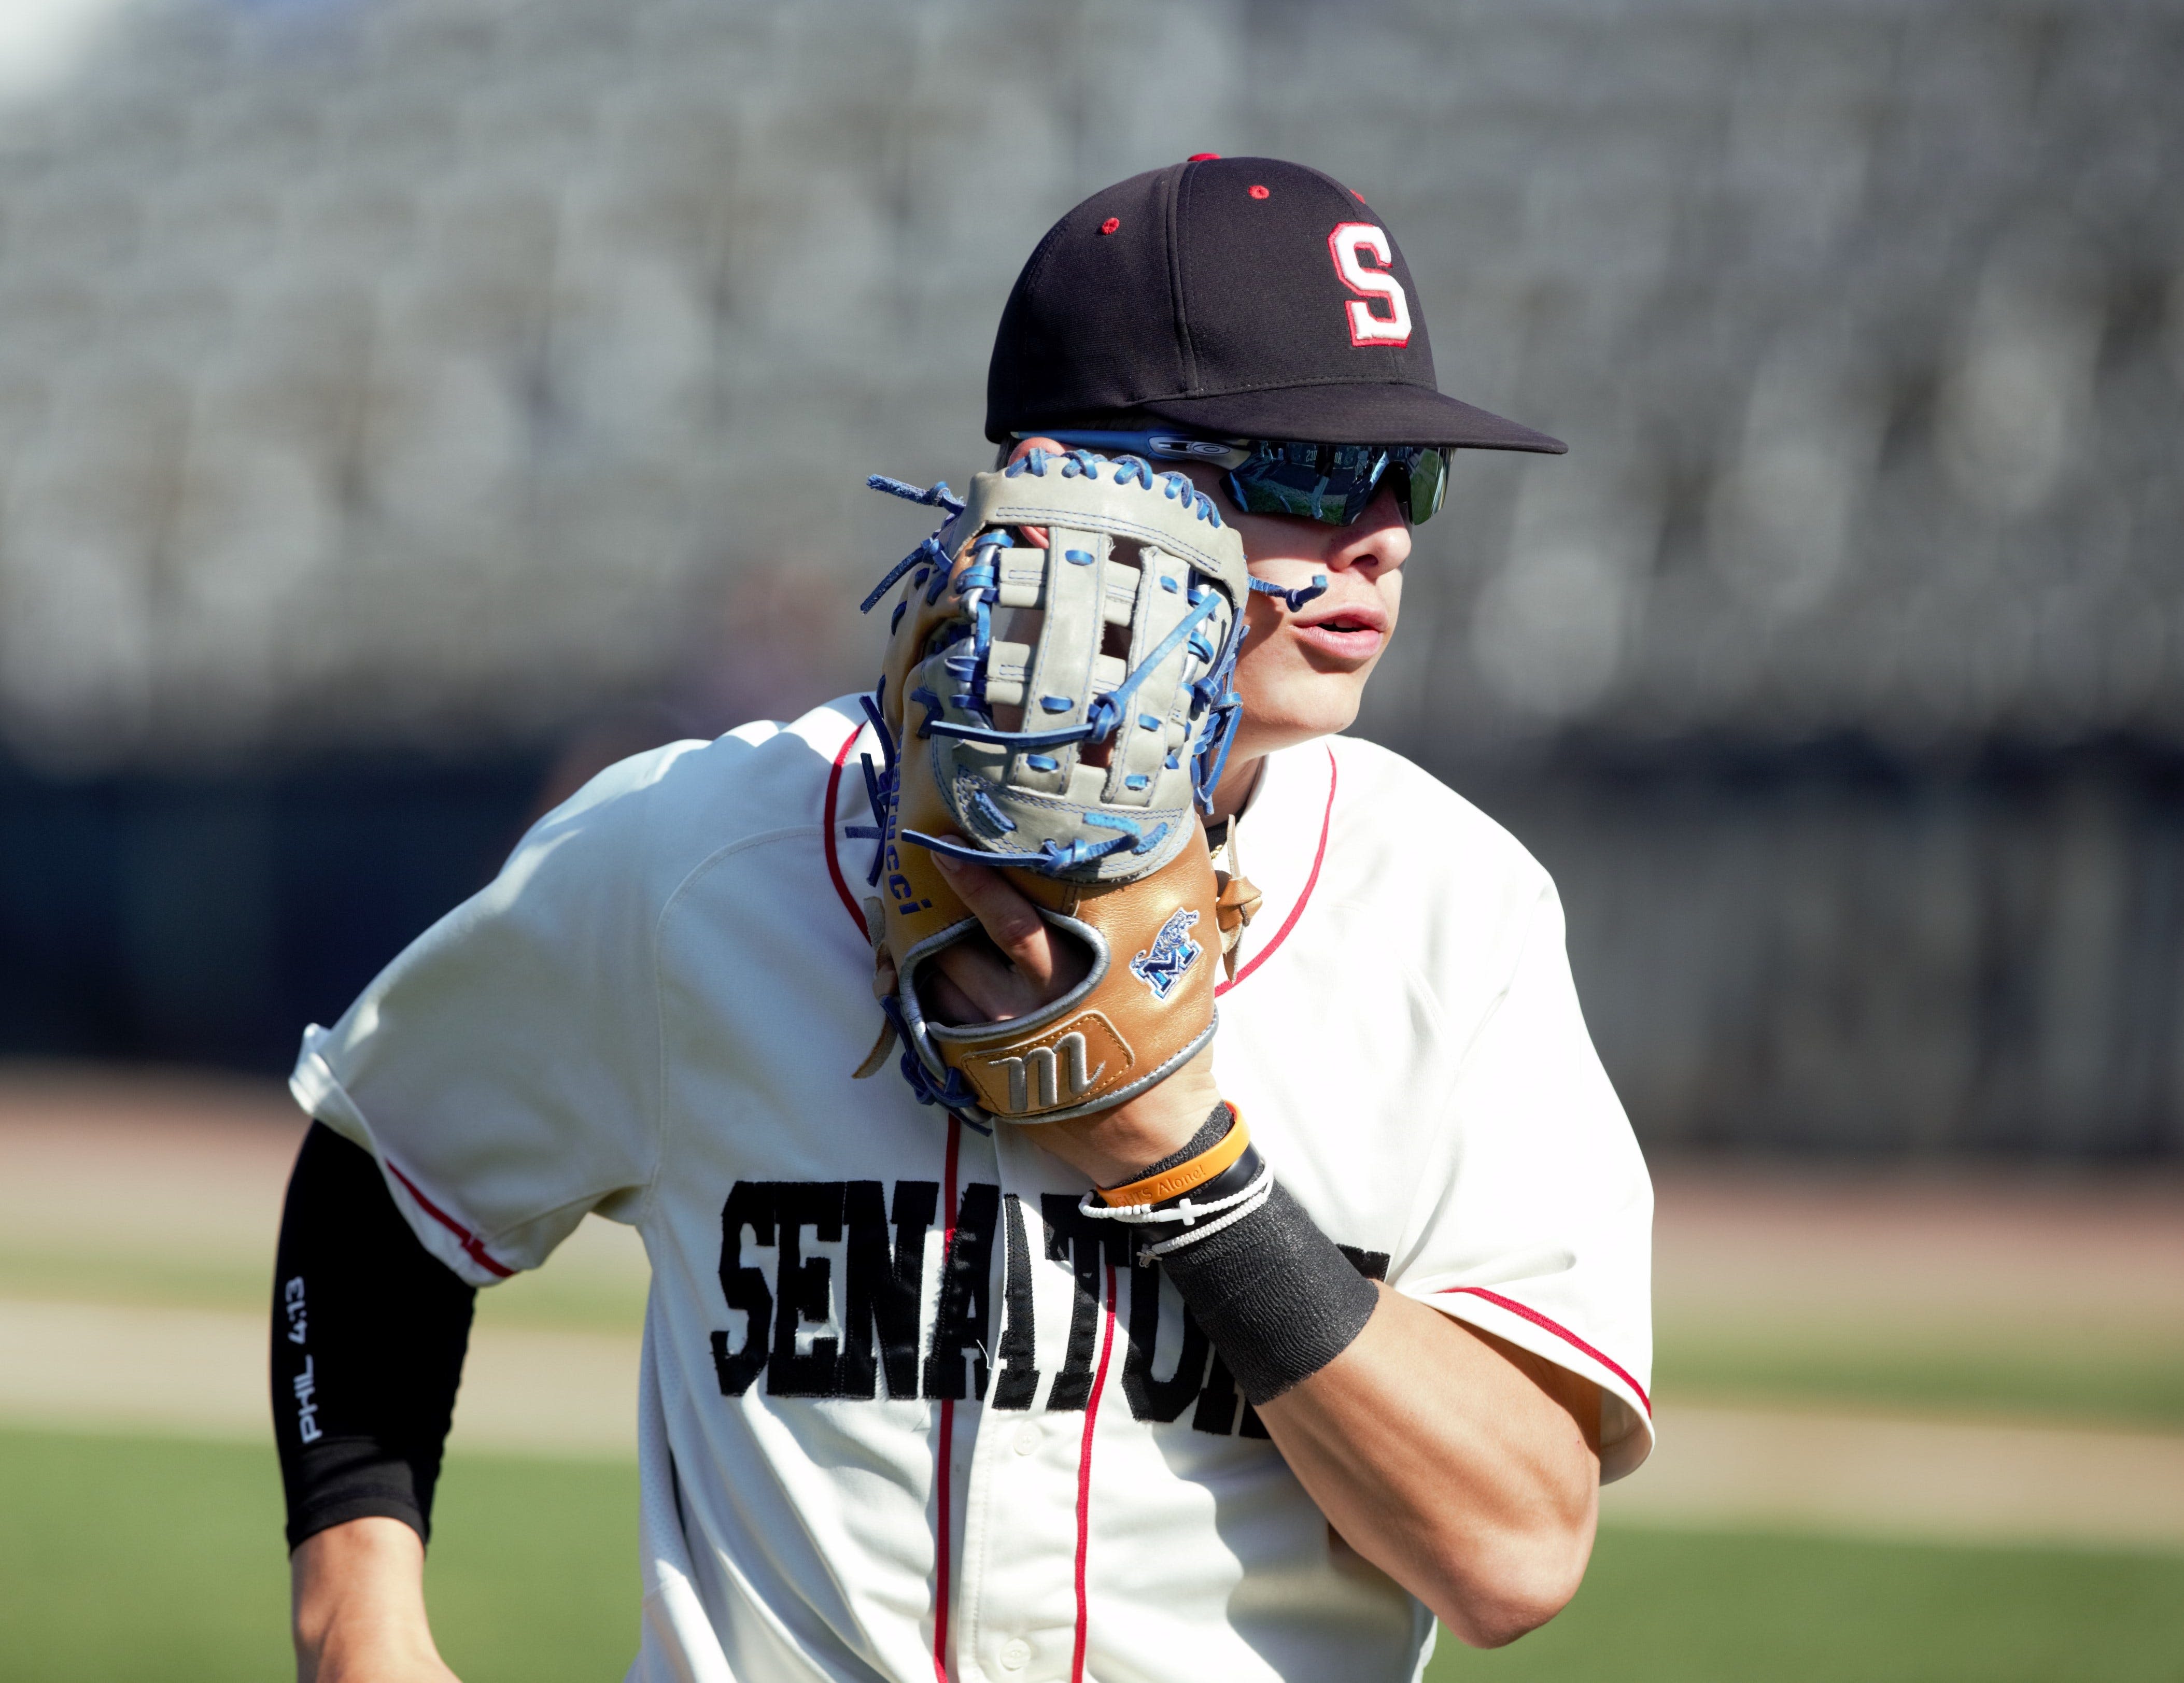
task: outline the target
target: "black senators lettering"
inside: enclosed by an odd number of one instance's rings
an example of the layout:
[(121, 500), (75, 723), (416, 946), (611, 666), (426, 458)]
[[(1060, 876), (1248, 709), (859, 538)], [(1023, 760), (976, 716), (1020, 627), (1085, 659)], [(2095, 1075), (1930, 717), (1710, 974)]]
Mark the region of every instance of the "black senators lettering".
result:
[[(722, 1395), (739, 1397), (761, 1379), (767, 1396), (846, 1400), (978, 1398), (999, 1409), (1030, 1409), (1045, 1384), (1049, 1411), (1082, 1410), (1090, 1399), (1102, 1302), (1112, 1277), (1126, 1339), (1120, 1385), (1134, 1418), (1164, 1424), (1184, 1418), (1201, 1432), (1264, 1438), (1266, 1431), (1190, 1312), (1156, 1267), (1133, 1265), (1126, 1229), (1086, 1219), (1068, 1195), (1044, 1195), (1037, 1211), (1045, 1259), (1069, 1265), (1075, 1282), (1063, 1368), (1048, 1377), (1036, 1368), (1031, 1241), (1024, 1201), (986, 1182), (964, 1185), (954, 1212), (944, 1212), (934, 1181), (858, 1182), (737, 1182), (722, 1205), (719, 1277), (724, 1302), (743, 1325), (710, 1333), (711, 1357)], [(942, 1249), (938, 1298), (928, 1318), (922, 1314), (924, 1263), (937, 1227)], [(1345, 1246), (1341, 1251), (1367, 1278), (1385, 1279), (1390, 1256)]]

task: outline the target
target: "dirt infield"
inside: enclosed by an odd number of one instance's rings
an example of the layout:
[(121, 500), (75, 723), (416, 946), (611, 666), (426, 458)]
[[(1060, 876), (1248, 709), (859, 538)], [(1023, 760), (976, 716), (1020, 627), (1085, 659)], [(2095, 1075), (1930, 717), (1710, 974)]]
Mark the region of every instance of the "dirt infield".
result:
[(1847, 1168), (1824, 1165), (1728, 1167), (1673, 1160), (1657, 1166), (1656, 1290), (1663, 1309), (1678, 1315), (1853, 1312), (1889, 1319), (2006, 1316), (2020, 1322), (2047, 1317), (2184, 1325), (2184, 1171), (2164, 1168)]
[[(265, 1428), (263, 1321), (281, 1194), (303, 1125), (279, 1085), (173, 1073), (0, 1067), (0, 1418), (45, 1425), (259, 1438)], [(1666, 1353), (1702, 1334), (1730, 1348), (1771, 1339), (1857, 1353), (1858, 1340), (1955, 1346), (1979, 1338), (2137, 1352), (2184, 1335), (2184, 1177), (2170, 1173), (1845, 1172), (1670, 1163), (1658, 1168), (1657, 1299)], [(2017, 1424), (1986, 1418), (1944, 1389), (1909, 1413), (1788, 1395), (1712, 1395), (1664, 1355), (1657, 1460), (1606, 1496), (1606, 1514), (1633, 1523), (1765, 1526), (1880, 1535), (2184, 1548), (2184, 1432), (2096, 1429), (2064, 1419)], [(644, 1258), (631, 1234), (593, 1220), (540, 1273), (485, 1293), (457, 1417), (455, 1446), (585, 1454), (630, 1452)]]
[(0, 1065), (0, 1254), (64, 1257), (250, 1259), (267, 1274), (282, 1191), (305, 1122), (280, 1084), (174, 1072), (122, 1074), (63, 1067)]
[[(281, 1084), (177, 1073), (131, 1073), (50, 1067), (0, 1069), (0, 1418), (45, 1426), (260, 1439), (266, 1435), (265, 1318), (282, 1195), (305, 1123)], [(451, 1445), (548, 1453), (633, 1454), (637, 1349), (645, 1262), (630, 1232), (592, 1220), (556, 1257), (554, 1268), (482, 1295)]]
[(1726, 1407), (1688, 1403), (1663, 1411), (1661, 1442), (1652, 1463), (1603, 1493), (1602, 1515), (1611, 1521), (1725, 1529), (1754, 1528), (1903, 1539), (2184, 1550), (2184, 1436), (1897, 1418), (1839, 1410)]

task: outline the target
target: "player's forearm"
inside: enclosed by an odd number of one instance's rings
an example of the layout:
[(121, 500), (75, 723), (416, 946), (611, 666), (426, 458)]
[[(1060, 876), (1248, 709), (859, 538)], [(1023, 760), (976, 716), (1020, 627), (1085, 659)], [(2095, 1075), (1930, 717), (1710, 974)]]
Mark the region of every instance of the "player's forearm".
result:
[(398, 1519), (372, 1516), (335, 1526), (307, 1538), (292, 1554), (292, 1608), (298, 1683), (454, 1683), (454, 1675), (437, 1652), (426, 1614), (422, 1583), (424, 1549), (417, 1532)]
[(1575, 1591), (1591, 1549), (1598, 1502), (1597, 1394), (1591, 1386), (1384, 1287), (1379, 1305), (1357, 1339), (1329, 1364), (1259, 1409), (1275, 1444), (1344, 1540), (1424, 1600), (1463, 1641), (1485, 1647), (1507, 1642), (1552, 1617)]
[(1225, 1106), (1184, 1144), (1123, 1185), (1104, 1183), (1099, 1196), (1113, 1218), (1138, 1228), (1308, 1490), (1350, 1543), (1428, 1602), (1466, 1641), (1485, 1647), (1506, 1642), (1552, 1616), (1574, 1591), (1590, 1551), (1597, 1480), (1597, 1394), (1589, 1384), (1362, 1278), (1267, 1166)]

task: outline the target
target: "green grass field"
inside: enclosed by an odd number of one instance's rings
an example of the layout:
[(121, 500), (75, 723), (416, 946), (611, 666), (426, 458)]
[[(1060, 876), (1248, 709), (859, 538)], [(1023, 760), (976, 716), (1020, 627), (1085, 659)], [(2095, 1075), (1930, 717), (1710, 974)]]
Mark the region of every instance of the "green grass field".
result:
[[(287, 1633), (287, 1575), (278, 1473), (268, 1446), (6, 1431), (0, 1441), (0, 1679), (8, 1683), (202, 1683), (293, 1677)], [(636, 1649), (638, 1609), (634, 1464), (471, 1457), (450, 1462), (437, 1508), (428, 1592), (442, 1651), (468, 1683), (558, 1683), (558, 1680), (619, 1680)]]
[[(1558, 1621), (1506, 1651), (1476, 1655), (1446, 1641), (1429, 1677), (1673, 1683), (2176, 1683), (2184, 1679), (2184, 1558), (1886, 1546), (1804, 1539), (1620, 1530), (1603, 1535), (1585, 1590)], [(245, 1683), (288, 1677), (278, 1479), (268, 1449), (218, 1444), (0, 1431), (0, 1683)], [(428, 1588), (444, 1653), (468, 1683), (615, 1683), (637, 1641), (633, 1467), (471, 1456), (450, 1461), (439, 1507)]]

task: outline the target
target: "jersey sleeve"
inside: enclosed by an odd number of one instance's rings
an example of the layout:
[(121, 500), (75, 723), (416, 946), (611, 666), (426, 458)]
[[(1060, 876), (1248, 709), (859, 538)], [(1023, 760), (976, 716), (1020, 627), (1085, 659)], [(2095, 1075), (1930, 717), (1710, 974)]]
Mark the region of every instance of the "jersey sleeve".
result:
[(318, 1120), (374, 1155), (398, 1207), (427, 1250), (472, 1285), (486, 1285), (538, 1263), (590, 1212), (635, 1220), (658, 1165), (660, 1030), (653, 945), (659, 875), (648, 855), (648, 798), (686, 744), (613, 766), (529, 832), (493, 883), (434, 924), (379, 975), (332, 1028), (308, 1028), (291, 1083), (298, 1102)]
[(1602, 1390), (1602, 1480), (1634, 1471), (1651, 1451), (1651, 1184), (1639, 1147), (1585, 1028), (1565, 949), (1563, 911), (1552, 885), (1540, 872), (1512, 919), (1505, 978), (1458, 1059), (1439, 1138), (1448, 1151), (1445, 1173), (1430, 1177), (1415, 1245), (1392, 1282), (1404, 1293), (1593, 1380)]

